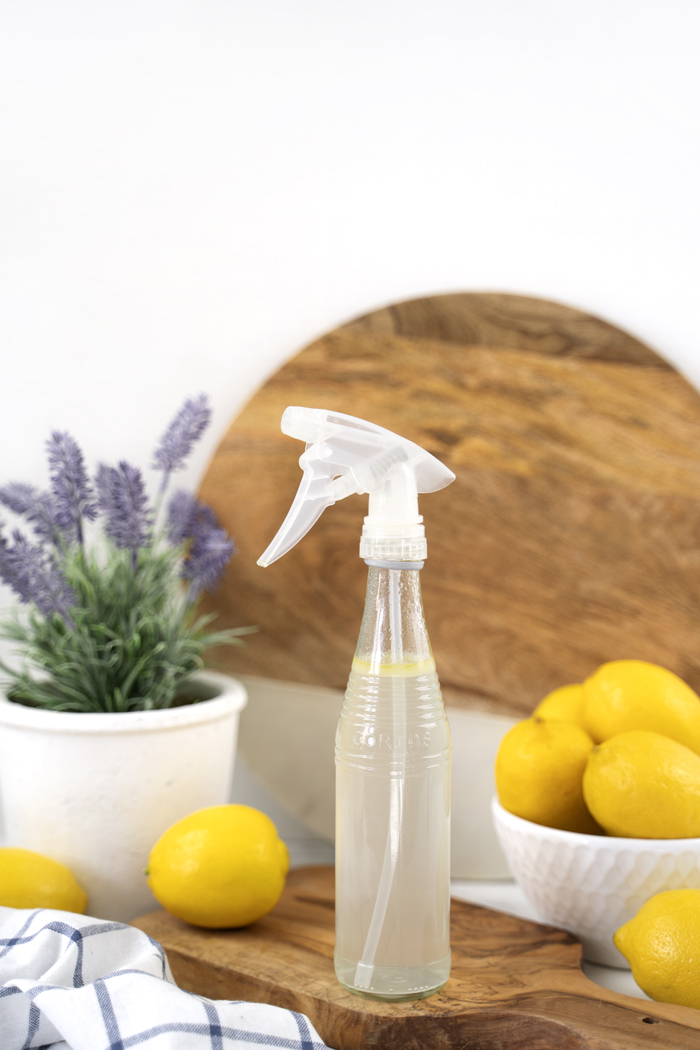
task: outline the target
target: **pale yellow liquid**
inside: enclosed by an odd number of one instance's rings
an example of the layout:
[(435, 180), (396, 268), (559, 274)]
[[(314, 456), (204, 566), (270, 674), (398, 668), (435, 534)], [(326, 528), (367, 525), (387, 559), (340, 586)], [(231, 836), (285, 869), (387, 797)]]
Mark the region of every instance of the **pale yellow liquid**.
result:
[(387, 662), (373, 662), (361, 660), (354, 657), (351, 671), (358, 676), (376, 675), (382, 677), (415, 677), (435, 673), (435, 662), (432, 656), (411, 662), (404, 660), (400, 665)]
[[(354, 660), (336, 737), (337, 799), (336, 838), (336, 934), (335, 967), (339, 981), (353, 992), (370, 997), (394, 1000), (422, 998), (441, 988), (450, 972), (449, 899), (450, 736), (432, 657), (412, 660), (409, 655), (400, 663)], [(368, 936), (382, 878), (386, 878), (387, 852), (396, 850), (391, 866), (390, 889), (370, 967), (357, 969), (367, 951)]]

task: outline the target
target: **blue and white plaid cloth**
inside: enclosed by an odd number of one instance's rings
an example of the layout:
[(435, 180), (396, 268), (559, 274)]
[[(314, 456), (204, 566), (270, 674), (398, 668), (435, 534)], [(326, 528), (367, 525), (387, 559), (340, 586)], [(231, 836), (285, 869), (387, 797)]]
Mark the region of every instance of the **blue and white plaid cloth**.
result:
[(208, 999), (180, 990), (174, 983), (163, 948), (144, 933), (127, 925), (54, 910), (25, 910), (0, 907), (0, 1050), (129, 1050), (230, 1050), (234, 1048), (273, 1047), (283, 1050), (322, 1050), (325, 1045), (304, 1015), (262, 1004)]

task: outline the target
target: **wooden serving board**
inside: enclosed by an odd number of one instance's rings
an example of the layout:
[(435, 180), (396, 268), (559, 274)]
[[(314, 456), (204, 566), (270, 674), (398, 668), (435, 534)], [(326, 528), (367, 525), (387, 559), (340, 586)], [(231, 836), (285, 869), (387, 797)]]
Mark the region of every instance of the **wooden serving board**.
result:
[(330, 408), (372, 420), (419, 443), (449, 465), (458, 476), (453, 486), (421, 498), (430, 554), (422, 577), (427, 621), (447, 704), (524, 715), (553, 687), (582, 680), (606, 659), (641, 658), (667, 666), (700, 690), (700, 397), (687, 381), (643, 343), (603, 321), (561, 304), (506, 294), (455, 294), (399, 303), (345, 325), (300, 352), (267, 381), (231, 425), (208, 470), (200, 490), (235, 538), (240, 551), (210, 608), (221, 611), (220, 625), (260, 625), (244, 650), (229, 650), (220, 657), (235, 672), (344, 689), (362, 616), (366, 572), (357, 552), (367, 497), (353, 496), (330, 508), (298, 547), (267, 570), (255, 564), (283, 520), (299, 485), (301, 444), (279, 432), (282, 412), (288, 404)]
[(452, 901), (451, 935), (453, 959), (451, 977), (441, 992), (425, 1000), (399, 1004), (370, 1001), (347, 993), (335, 979), (333, 965), (334, 927), (334, 873), (332, 868), (306, 868), (293, 871), (278, 906), (260, 922), (240, 930), (208, 931), (194, 928), (159, 910), (133, 922), (165, 947), (176, 981), (183, 989), (208, 997), (263, 1002), (306, 1013), (327, 1045), (338, 1050), (603, 1050), (697, 1050), (700, 1046), (700, 1011), (630, 998), (595, 985), (581, 973), (581, 946), (569, 933), (462, 902)]

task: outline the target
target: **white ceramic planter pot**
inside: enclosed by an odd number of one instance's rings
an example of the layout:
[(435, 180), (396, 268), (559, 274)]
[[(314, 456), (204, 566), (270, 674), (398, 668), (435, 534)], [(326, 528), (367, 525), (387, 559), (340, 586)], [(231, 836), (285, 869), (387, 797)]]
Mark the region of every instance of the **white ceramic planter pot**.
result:
[(207, 671), (192, 678), (191, 695), (207, 698), (200, 702), (170, 709), (123, 713), (76, 713), (35, 710), (0, 698), (0, 799), (6, 844), (31, 849), (67, 864), (88, 894), (89, 914), (125, 922), (158, 906), (147, 885), (144, 872), (151, 847), (171, 824), (197, 809), (229, 802), (240, 713), (248, 698), (243, 685), (230, 677)]

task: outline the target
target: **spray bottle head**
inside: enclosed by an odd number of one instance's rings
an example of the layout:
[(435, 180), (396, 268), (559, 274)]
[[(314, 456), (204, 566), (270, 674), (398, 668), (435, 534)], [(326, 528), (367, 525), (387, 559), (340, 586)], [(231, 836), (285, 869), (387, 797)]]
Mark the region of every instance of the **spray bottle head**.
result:
[(302, 539), (327, 507), (353, 493), (369, 493), (369, 512), (365, 520), (359, 554), (365, 559), (392, 561), (423, 561), (428, 554), (422, 518), (418, 511), (418, 494), (445, 488), (456, 476), (436, 458), (416, 444), (377, 425), (342, 413), (299, 407), (288, 407), (283, 414), (281, 426), (283, 433), (306, 442), (306, 449), (300, 458), (303, 478), (292, 506), (275, 538), (258, 561), (260, 566), (268, 566), (286, 553)]

